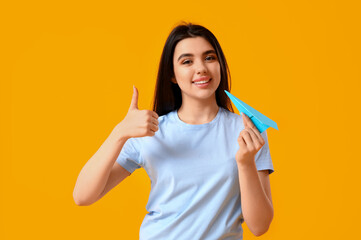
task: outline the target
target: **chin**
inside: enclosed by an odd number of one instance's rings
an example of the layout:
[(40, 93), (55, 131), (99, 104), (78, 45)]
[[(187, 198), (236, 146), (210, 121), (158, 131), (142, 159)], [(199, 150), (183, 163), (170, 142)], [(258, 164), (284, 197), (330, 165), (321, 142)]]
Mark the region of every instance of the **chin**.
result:
[(195, 97), (201, 100), (207, 100), (213, 98), (215, 99), (215, 91), (212, 91), (212, 92), (200, 94), (197, 94)]

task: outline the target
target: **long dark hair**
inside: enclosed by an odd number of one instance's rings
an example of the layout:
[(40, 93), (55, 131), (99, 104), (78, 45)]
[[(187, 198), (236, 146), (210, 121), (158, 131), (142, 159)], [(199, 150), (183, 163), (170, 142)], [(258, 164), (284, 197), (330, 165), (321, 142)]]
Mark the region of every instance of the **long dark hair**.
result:
[(228, 81), (228, 77), (230, 80), (230, 72), (224, 55), (220, 45), (215, 36), (209, 30), (202, 26), (183, 22), (173, 29), (167, 39), (162, 53), (158, 72), (154, 98), (153, 110), (160, 116), (164, 115), (174, 110), (179, 109), (182, 103), (182, 99), (181, 90), (178, 85), (172, 82), (171, 80), (174, 75), (173, 57), (175, 48), (178, 42), (186, 38), (203, 37), (211, 44), (215, 51), (220, 64), (221, 76), (221, 80), (219, 86), (216, 91), (216, 99), (217, 105), (226, 109), (234, 113), (230, 100), (226, 95), (225, 90), (229, 91), (230, 87)]

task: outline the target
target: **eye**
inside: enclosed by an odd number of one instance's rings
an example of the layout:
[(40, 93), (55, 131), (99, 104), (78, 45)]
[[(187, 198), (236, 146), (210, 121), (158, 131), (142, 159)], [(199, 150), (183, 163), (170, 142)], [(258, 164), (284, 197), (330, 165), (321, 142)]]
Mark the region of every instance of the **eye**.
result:
[(182, 64), (186, 64), (190, 63), (191, 60), (186, 60), (182, 62)]
[(211, 56), (207, 56), (206, 59), (207, 60), (215, 60), (216, 58), (214, 56), (210, 55)]

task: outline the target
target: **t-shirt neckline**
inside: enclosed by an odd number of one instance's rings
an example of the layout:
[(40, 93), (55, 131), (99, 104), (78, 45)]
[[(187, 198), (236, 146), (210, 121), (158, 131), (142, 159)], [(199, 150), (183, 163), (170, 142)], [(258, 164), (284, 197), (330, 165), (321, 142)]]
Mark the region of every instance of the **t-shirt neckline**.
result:
[(219, 121), (219, 117), (220, 118), (223, 111), (222, 107), (219, 107), (217, 114), (210, 122), (202, 124), (189, 124), (184, 122), (179, 118), (178, 114), (178, 110), (174, 110), (173, 113), (173, 117), (177, 123), (183, 127), (191, 129), (197, 129), (202, 128), (209, 127), (213, 125)]

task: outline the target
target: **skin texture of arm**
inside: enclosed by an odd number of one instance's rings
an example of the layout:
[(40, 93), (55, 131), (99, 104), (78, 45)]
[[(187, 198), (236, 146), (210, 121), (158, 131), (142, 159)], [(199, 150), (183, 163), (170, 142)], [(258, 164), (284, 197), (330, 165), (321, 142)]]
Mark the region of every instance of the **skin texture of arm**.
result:
[(155, 132), (158, 131), (158, 115), (152, 111), (138, 109), (138, 90), (133, 86), (133, 96), (127, 115), (113, 130), (109, 136), (97, 151), (85, 165), (80, 172), (73, 192), (73, 197), (76, 204), (82, 206), (87, 206), (97, 201), (109, 191), (127, 177), (131, 174), (118, 164), (116, 160), (126, 141), (130, 138), (149, 136), (154, 136)]
[(104, 188), (103, 192), (99, 195), (96, 201), (97, 201), (107, 194), (107, 193), (121, 182), (127, 177), (130, 176), (131, 173), (129, 172), (121, 166), (116, 162), (115, 162), (110, 173), (108, 180), (105, 187)]
[(268, 170), (262, 171), (257, 171), (255, 160), (255, 156), (265, 143), (263, 138), (250, 119), (244, 114), (242, 114), (243, 121), (245, 128), (241, 132), (238, 141), (240, 148), (236, 155), (241, 196), (242, 211), (244, 219), (249, 229), (255, 236), (259, 236), (267, 232), (273, 218), (274, 212), (271, 196), (271, 190)]
[(73, 197), (76, 204), (80, 206), (85, 206), (90, 205), (100, 199), (100, 195), (105, 191), (105, 189), (116, 182), (118, 183), (126, 177), (128, 172), (124, 169), (121, 169), (119, 164), (115, 162), (115, 161), (127, 139), (125, 138), (119, 138), (119, 129), (116, 127), (98, 150), (84, 166), (80, 172), (73, 192)]
[(273, 206), (271, 196), (269, 176), (268, 170), (262, 171), (257, 172), (256, 165), (246, 167), (242, 166), (238, 166), (239, 180), (241, 193), (242, 211), (244, 219), (247, 225), (250, 230), (255, 236), (259, 236), (267, 232), (273, 218)]

